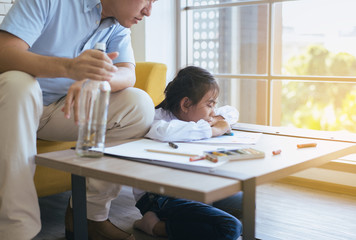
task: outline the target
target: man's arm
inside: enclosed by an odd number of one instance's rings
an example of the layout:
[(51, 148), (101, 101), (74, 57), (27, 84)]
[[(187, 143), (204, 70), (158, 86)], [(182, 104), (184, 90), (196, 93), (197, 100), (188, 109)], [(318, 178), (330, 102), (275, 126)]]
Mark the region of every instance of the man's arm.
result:
[(113, 79), (109, 82), (111, 86), (112, 92), (115, 92), (124, 89), (128, 87), (133, 87), (135, 83), (136, 79), (135, 72), (135, 67), (133, 64), (129, 63), (118, 63), (114, 65), (119, 69), (113, 74)]
[(73, 59), (39, 55), (28, 51), (29, 47), (27, 43), (21, 39), (9, 33), (0, 30), (0, 72), (4, 72), (12, 70), (17, 70), (25, 72), (37, 77), (45, 77), (52, 78), (63, 77), (75, 80), (81, 80), (89, 78), (94, 80), (103, 81), (111, 81), (118, 69), (112, 64), (112, 60), (107, 55), (95, 50), (87, 50), (77, 57)]

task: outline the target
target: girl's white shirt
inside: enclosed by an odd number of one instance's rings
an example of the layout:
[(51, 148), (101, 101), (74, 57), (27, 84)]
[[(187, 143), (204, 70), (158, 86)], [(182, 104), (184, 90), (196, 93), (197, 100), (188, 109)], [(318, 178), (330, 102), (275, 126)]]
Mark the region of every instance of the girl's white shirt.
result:
[[(197, 122), (190, 121), (190, 122), (179, 120), (174, 114), (169, 111), (160, 108), (155, 110), (155, 115), (154, 120), (149, 132), (144, 136), (152, 139), (166, 142), (171, 141), (187, 141), (204, 139), (212, 137), (212, 129), (210, 125), (207, 121), (201, 119)], [(216, 115), (222, 116), (230, 125), (236, 123), (239, 117), (239, 113), (236, 108), (228, 105), (221, 107), (214, 110)]]
[[(144, 136), (152, 139), (166, 142), (171, 141), (188, 141), (204, 139), (212, 137), (212, 130), (210, 125), (207, 121), (203, 120), (199, 120), (198, 122), (188, 122), (177, 119), (170, 111), (164, 110), (161, 108), (155, 110), (155, 115), (154, 120), (149, 132)], [(216, 115), (222, 116), (230, 125), (236, 123), (239, 117), (239, 113), (237, 109), (231, 106), (226, 105), (226, 106), (221, 107), (214, 110)], [(145, 191), (139, 189), (133, 188), (133, 194), (137, 202), (145, 193)]]

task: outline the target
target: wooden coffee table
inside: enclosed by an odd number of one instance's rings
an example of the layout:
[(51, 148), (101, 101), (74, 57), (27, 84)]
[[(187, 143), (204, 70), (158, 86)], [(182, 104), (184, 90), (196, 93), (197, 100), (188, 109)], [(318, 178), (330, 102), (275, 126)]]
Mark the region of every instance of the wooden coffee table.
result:
[[(89, 177), (125, 185), (168, 196), (183, 198), (209, 203), (228, 197), (239, 191), (243, 191), (243, 239), (255, 239), (255, 220), (256, 186), (265, 183), (275, 180), (306, 169), (324, 164), (331, 160), (356, 152), (356, 144), (352, 143), (305, 138), (300, 136), (284, 136), (272, 134), (262, 134), (260, 140), (253, 147), (265, 152), (265, 158), (259, 159), (230, 162), (217, 168), (204, 170), (193, 170), (180, 169), (157, 165), (152, 161), (143, 162), (123, 159), (109, 156), (105, 156), (98, 159), (77, 157), (74, 150), (69, 150), (39, 154), (35, 157), (36, 164), (72, 173), (72, 189), (75, 239), (87, 239), (86, 211), (85, 184), (85, 178)], [(310, 142), (317, 143), (317, 147), (297, 149), (297, 144)], [(272, 150), (282, 149), (281, 154), (273, 156)]]

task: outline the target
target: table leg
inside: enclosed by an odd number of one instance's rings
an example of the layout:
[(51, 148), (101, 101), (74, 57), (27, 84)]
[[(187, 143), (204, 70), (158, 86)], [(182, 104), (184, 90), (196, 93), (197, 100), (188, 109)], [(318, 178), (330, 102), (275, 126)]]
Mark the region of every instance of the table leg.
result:
[(256, 180), (255, 178), (251, 178), (246, 180), (245, 179), (242, 183), (243, 197), (243, 203), (242, 207), (243, 213), (243, 240), (255, 240), (255, 219), (256, 197)]
[(73, 223), (74, 239), (77, 240), (87, 240), (88, 238), (87, 216), (86, 207), (86, 181), (85, 177), (80, 176), (73, 174), (72, 175), (72, 193), (73, 215)]

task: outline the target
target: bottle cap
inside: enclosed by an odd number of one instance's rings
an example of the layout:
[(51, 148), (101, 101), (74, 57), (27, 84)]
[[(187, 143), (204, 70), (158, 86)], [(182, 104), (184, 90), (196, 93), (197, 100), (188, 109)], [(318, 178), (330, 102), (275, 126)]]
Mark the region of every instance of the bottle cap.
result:
[(103, 52), (106, 52), (106, 43), (102, 42), (97, 42), (95, 45), (94, 49), (99, 50)]

